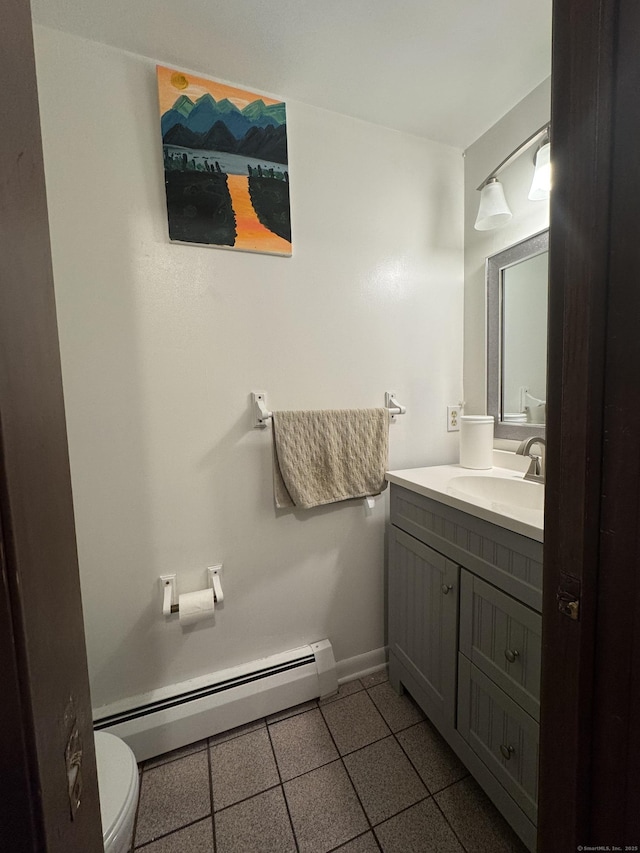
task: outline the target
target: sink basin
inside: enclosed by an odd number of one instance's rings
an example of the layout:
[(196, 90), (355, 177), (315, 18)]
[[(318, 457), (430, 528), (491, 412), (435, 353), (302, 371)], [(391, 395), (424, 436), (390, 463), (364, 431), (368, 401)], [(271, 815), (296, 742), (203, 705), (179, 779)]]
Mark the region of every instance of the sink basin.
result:
[(448, 493), (472, 500), (477, 499), (491, 504), (497, 509), (517, 508), (523, 510), (544, 511), (544, 485), (516, 477), (511, 478), (479, 475), (480, 476), (458, 476), (451, 479), (447, 489)]
[(387, 472), (386, 477), (389, 482), (455, 509), (539, 542), (544, 541), (544, 484), (523, 480), (530, 460), (507, 451), (494, 451), (494, 467), (486, 470), (467, 469), (455, 464), (408, 469)]

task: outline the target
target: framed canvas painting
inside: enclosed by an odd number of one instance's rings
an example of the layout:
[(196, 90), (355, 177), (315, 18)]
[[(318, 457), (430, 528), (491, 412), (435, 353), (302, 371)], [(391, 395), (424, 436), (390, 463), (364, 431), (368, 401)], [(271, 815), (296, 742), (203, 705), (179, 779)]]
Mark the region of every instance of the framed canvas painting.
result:
[(157, 73), (169, 235), (172, 241), (202, 244), (232, 249), (290, 256), (292, 252), (289, 192), (289, 179), (285, 103), (171, 68), (157, 65)]

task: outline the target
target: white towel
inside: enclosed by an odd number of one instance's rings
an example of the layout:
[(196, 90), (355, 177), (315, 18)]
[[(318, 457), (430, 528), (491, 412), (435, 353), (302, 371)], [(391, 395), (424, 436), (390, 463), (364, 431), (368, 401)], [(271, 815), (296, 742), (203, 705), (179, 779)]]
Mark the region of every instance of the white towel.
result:
[(333, 502), (379, 494), (387, 485), (384, 477), (387, 466), (389, 413), (387, 408), (369, 409), (308, 411), (286, 411), (273, 413), (273, 446), (274, 496), (277, 507), (309, 508)]

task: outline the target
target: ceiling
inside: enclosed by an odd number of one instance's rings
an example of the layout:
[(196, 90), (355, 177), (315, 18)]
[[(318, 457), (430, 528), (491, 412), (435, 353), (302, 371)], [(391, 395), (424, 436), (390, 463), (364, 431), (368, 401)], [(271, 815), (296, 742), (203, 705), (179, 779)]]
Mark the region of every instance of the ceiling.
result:
[(31, 0), (34, 22), (155, 59), (162, 63), (289, 100), (299, 101), (465, 149), (550, 74), (551, 34), (551, 0), (181, 0), (177, 3), (153, 0)]

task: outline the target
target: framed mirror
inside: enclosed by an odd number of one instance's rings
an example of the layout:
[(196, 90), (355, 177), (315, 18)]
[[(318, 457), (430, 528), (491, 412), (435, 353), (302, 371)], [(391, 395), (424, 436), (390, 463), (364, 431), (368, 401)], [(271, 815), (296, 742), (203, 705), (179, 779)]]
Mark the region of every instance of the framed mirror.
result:
[(548, 229), (486, 259), (487, 300), (487, 413), (495, 417), (495, 438), (521, 439), (533, 435), (544, 436), (546, 416), (548, 262), (548, 261)]

